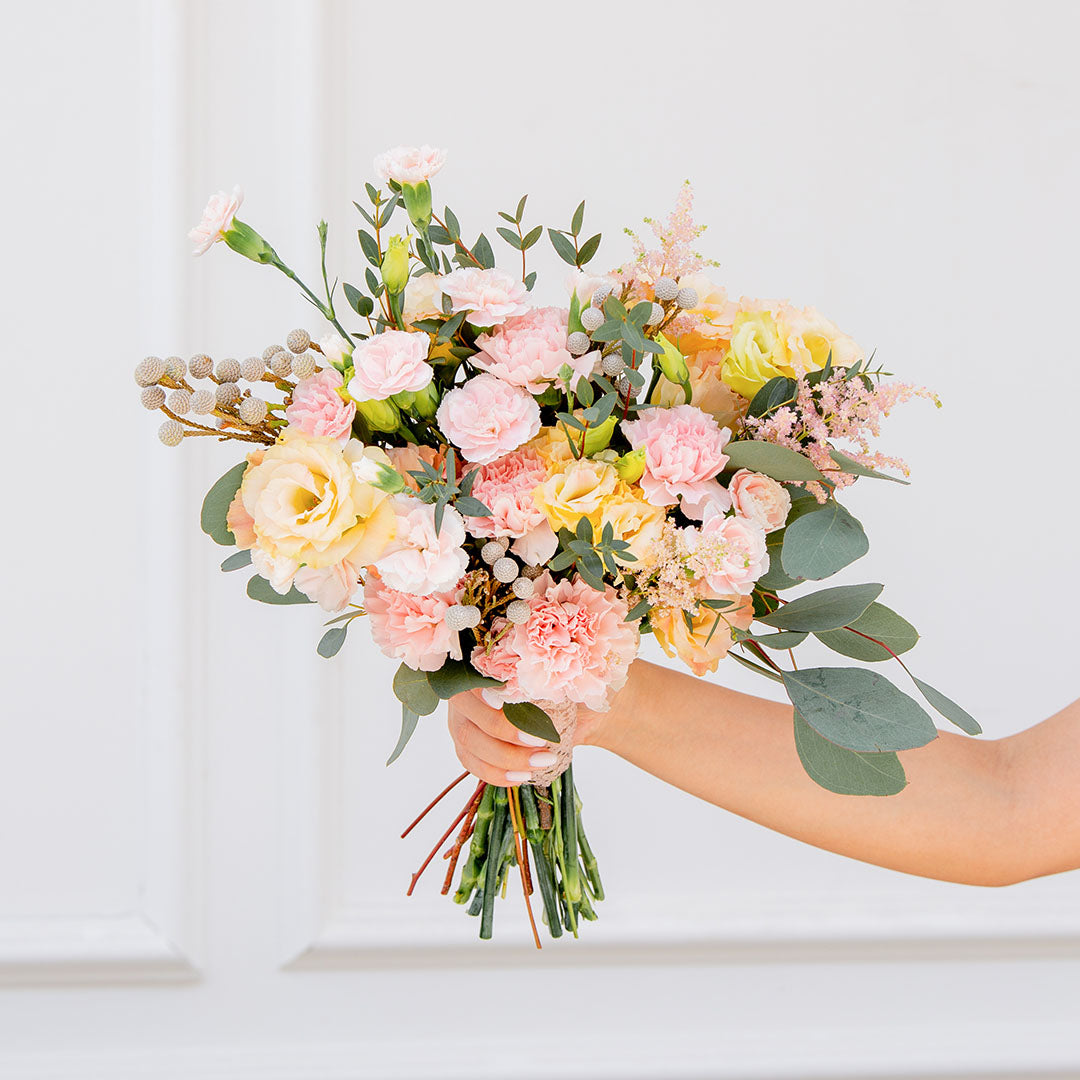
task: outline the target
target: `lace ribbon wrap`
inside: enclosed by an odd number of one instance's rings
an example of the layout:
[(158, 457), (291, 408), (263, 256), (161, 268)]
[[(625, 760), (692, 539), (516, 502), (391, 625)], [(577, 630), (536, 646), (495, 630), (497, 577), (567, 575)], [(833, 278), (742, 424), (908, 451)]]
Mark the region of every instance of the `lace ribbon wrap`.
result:
[(578, 704), (573, 702), (558, 703), (541, 700), (534, 703), (549, 715), (560, 736), (560, 742), (556, 744), (547, 744), (549, 749), (556, 754), (558, 760), (552, 765), (534, 772), (531, 780), (533, 784), (546, 785), (566, 771), (571, 763), (574, 740), (578, 717)]

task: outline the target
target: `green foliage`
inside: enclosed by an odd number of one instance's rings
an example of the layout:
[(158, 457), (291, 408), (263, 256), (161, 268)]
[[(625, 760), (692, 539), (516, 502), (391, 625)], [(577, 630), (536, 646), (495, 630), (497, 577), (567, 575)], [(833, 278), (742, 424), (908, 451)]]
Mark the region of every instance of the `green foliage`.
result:
[(909, 485), (909, 480), (885, 474), (870, 468), (849, 457), (833, 447), (829, 448), (830, 455), (842, 471), (851, 475), (875, 478), (885, 480), (904, 485)]
[(825, 481), (825, 477), (803, 454), (786, 447), (767, 442), (751, 440), (742, 440), (727, 444), (724, 451), (730, 460), (725, 468), (732, 470), (743, 468), (764, 474), (782, 482)]
[(887, 796), (899, 793), (906, 785), (906, 777), (902, 766), (895, 752), (865, 753), (849, 750), (824, 738), (811, 727), (796, 709), (794, 713), (794, 733), (796, 748), (801, 762), (808, 775), (820, 786), (835, 793), (844, 795)]
[(864, 613), (846, 627), (816, 633), (817, 638), (834, 651), (861, 661), (872, 662), (884, 661), (908, 651), (918, 642), (919, 634), (912, 625), (885, 605), (875, 602), (870, 604)]
[(781, 407), (793, 403), (797, 392), (797, 380), (783, 376), (778, 376), (769, 380), (757, 393), (751, 401), (746, 413), (752, 417), (764, 418)]
[(374, 305), (372, 299), (350, 284), (344, 282), (343, 289), (346, 299), (350, 306), (358, 315), (365, 317), (373, 313)]
[(408, 708), (419, 715), (428, 715), (436, 710), (440, 698), (431, 687), (427, 672), (418, 671), (402, 663), (394, 675), (392, 686), (395, 696)]
[(487, 687), (501, 688), (504, 684), (497, 680), (481, 675), (467, 662), (448, 659), (441, 669), (426, 674), (430, 687), (439, 698), (446, 700), (474, 688)]
[(779, 629), (812, 632), (835, 630), (853, 623), (860, 617), (883, 590), (883, 585), (875, 583), (867, 583), (829, 588), (797, 598), (768, 615), (762, 617), (758, 620)]
[(530, 702), (504, 703), (502, 710), (507, 719), (518, 729), (533, 736), (557, 744), (561, 739), (549, 715), (538, 706)]
[(564, 528), (559, 533), (560, 549), (547, 565), (553, 572), (575, 569), (585, 582), (598, 591), (603, 591), (605, 587), (603, 577), (605, 569), (613, 576), (618, 575), (619, 567), (616, 557), (624, 563), (635, 562), (636, 558), (629, 550), (629, 542), (615, 539), (611, 522), (605, 524), (598, 541), (595, 536), (592, 525), (587, 517), (582, 517), (573, 533)]
[(789, 577), (819, 580), (831, 576), (863, 556), (869, 549), (869, 542), (859, 521), (835, 500), (830, 500), (822, 506), (800, 516), (786, 526), (781, 553), (782, 568)]
[(924, 681), (912, 676), (914, 682), (924, 697), (935, 710), (966, 733), (974, 736), (982, 733), (981, 725), (968, 713), (956, 703)]
[(820, 735), (831, 742), (854, 751), (874, 753), (910, 749), (924, 745), (937, 737), (937, 731), (930, 717), (917, 702), (876, 672), (855, 668), (810, 668), (781, 674), (790, 701), (810, 726)]
[(402, 707), (402, 724), (398, 740), (390, 756), (385, 765), (390, 766), (402, 753), (414, 733), (419, 721), (419, 715), (403, 702)]
[(324, 633), (317, 647), (318, 655), (328, 659), (336, 655), (344, 644), (347, 634), (348, 623), (344, 625), (331, 627)]
[(455, 451), (451, 448), (447, 451), (445, 476), (426, 462), (421, 463), (421, 469), (409, 472), (419, 486), (417, 497), (422, 501), (435, 506), (435, 530), (440, 532), (446, 505), (453, 505), (465, 516), (491, 516), (492, 510), (470, 494), (477, 475), (477, 470), (471, 470), (458, 480), (457, 461)]
[(250, 550), (243, 550), (235, 553), (224, 560), (221, 564), (220, 569), (224, 572), (231, 572), (251, 564), (252, 558)]
[(311, 604), (312, 600), (292, 586), (287, 594), (279, 594), (264, 577), (256, 575), (249, 580), (246, 591), (249, 598), (266, 604), (279, 605)]
[(202, 531), (221, 546), (235, 546), (236, 540), (226, 522), (227, 513), (230, 505), (240, 486), (244, 474), (248, 466), (246, 462), (241, 462), (233, 467), (215, 482), (206, 495), (202, 504), (200, 522)]

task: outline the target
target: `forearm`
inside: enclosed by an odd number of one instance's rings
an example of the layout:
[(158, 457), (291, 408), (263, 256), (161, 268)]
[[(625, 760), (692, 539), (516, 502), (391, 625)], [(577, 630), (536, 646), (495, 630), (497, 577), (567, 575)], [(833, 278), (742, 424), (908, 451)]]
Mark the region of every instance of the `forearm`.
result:
[(591, 740), (671, 784), (746, 818), (810, 844), (857, 859), (909, 873), (971, 884), (1003, 884), (1057, 868), (1040, 869), (1039, 854), (1021, 835), (1025, 816), (1019, 815), (1004, 744), (943, 733), (927, 746), (900, 755), (910, 782), (901, 794), (884, 798), (840, 796), (822, 789), (805, 774), (794, 747), (791, 707), (727, 689), (666, 668), (638, 660), (627, 688)]

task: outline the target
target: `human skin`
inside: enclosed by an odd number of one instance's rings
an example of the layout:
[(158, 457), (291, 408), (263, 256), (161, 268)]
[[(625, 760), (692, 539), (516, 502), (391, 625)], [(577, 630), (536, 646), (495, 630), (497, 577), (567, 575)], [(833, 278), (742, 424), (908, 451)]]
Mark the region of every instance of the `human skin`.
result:
[[(998, 740), (977, 739), (942, 731), (929, 745), (900, 753), (909, 784), (899, 795), (887, 797), (839, 796), (818, 786), (806, 775), (794, 747), (791, 707), (722, 687), (639, 659), (631, 667), (630, 678), (607, 713), (581, 710), (575, 743), (600, 746), (669, 783), (733, 813), (820, 848), (902, 872), (965, 884), (1000, 886), (1080, 867), (1080, 699), (1025, 732)], [(474, 691), (455, 697), (449, 705), (449, 727), (461, 763), (477, 777), (500, 787), (518, 782), (542, 763), (529, 759), (546, 751), (530, 742)]]

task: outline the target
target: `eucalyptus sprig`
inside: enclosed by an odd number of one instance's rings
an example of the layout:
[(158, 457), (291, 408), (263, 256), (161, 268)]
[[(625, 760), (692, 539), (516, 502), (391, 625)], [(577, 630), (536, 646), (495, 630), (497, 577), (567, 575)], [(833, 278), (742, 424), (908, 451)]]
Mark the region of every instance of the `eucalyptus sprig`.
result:
[(601, 241), (601, 234), (596, 234), (579, 244), (578, 239), (583, 223), (585, 204), (584, 199), (575, 210), (569, 230), (547, 229), (549, 238), (554, 249), (562, 260), (572, 266), (580, 268), (584, 266), (595, 256)]
[(604, 524), (599, 542), (595, 541), (593, 525), (587, 517), (581, 517), (575, 532), (565, 528), (559, 531), (560, 550), (548, 563), (549, 570), (560, 571), (575, 568), (578, 574), (593, 588), (602, 592), (605, 587), (603, 576), (605, 570), (615, 578), (620, 572), (616, 557), (622, 562), (636, 562), (636, 557), (629, 550), (629, 543), (615, 538), (612, 524), (608, 522)]
[(422, 502), (435, 505), (435, 531), (440, 533), (446, 507), (451, 505), (465, 516), (478, 517), (491, 517), (492, 511), (479, 500), (473, 497), (471, 493), (477, 474), (475, 468), (458, 478), (455, 452), (451, 447), (446, 454), (445, 476), (427, 462), (422, 462), (420, 470), (409, 472), (419, 485), (418, 497)]

